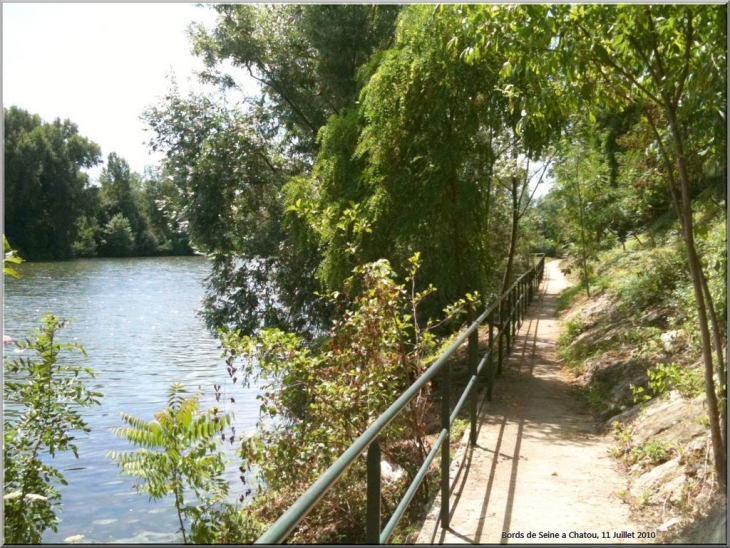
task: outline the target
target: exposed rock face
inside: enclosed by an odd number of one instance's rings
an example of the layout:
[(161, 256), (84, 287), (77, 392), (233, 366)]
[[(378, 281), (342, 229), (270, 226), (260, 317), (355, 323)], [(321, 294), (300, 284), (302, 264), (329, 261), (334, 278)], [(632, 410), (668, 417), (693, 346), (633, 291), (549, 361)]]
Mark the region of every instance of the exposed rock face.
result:
[(631, 487), (630, 492), (632, 496), (637, 498), (648, 497), (648, 500), (653, 503), (659, 503), (668, 498), (671, 502), (680, 502), (687, 479), (684, 473), (684, 468), (679, 461), (679, 456), (654, 468), (636, 479)]
[[(687, 366), (696, 357), (689, 350), (686, 333), (680, 329), (671, 329), (667, 322), (668, 310), (649, 308), (638, 317), (625, 317), (614, 296), (603, 294), (575, 308), (563, 320), (580, 323), (581, 331), (566, 350), (566, 357), (574, 362), (581, 358), (581, 375), (574, 381), (594, 397), (592, 405), (603, 414), (622, 411), (605, 422), (605, 431), (611, 431), (614, 420), (625, 426), (616, 431), (616, 446), (629, 472), (629, 492), (632, 502), (657, 531), (663, 531), (666, 539), (673, 538), (706, 512), (712, 491), (711, 451), (704, 394), (688, 401), (676, 389), (639, 405), (634, 402), (634, 387), (644, 387), (644, 394), (652, 395), (647, 371), (659, 364), (674, 362)], [(702, 526), (700, 539), (720, 538), (725, 521)], [(597, 396), (601, 399), (599, 404), (594, 403)]]
[[(690, 401), (684, 399), (675, 391), (671, 391), (665, 399), (655, 399), (646, 403), (632, 424), (634, 432), (634, 444), (640, 445), (651, 439), (656, 439), (677, 444), (679, 446), (687, 446), (693, 439), (706, 433), (706, 428), (700, 421), (700, 417), (705, 416), (704, 405), (704, 396), (700, 396)], [(631, 416), (627, 413), (614, 417), (610, 421), (618, 420), (623, 423)]]
[(644, 385), (648, 382), (647, 365), (644, 360), (630, 359), (623, 361), (617, 360), (615, 355), (608, 353), (600, 357), (586, 361), (586, 368), (579, 381), (583, 384), (599, 383), (607, 387), (606, 398), (611, 405), (619, 410), (633, 405), (633, 395), (630, 387)]

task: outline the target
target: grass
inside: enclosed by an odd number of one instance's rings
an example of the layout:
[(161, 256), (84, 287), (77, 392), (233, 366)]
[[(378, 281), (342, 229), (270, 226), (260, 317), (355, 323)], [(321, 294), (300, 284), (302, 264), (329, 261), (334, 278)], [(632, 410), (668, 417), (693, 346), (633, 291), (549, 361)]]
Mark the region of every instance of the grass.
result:
[(558, 296), (556, 305), (558, 314), (559, 313), (571, 307), (584, 290), (584, 286), (577, 284), (564, 289)]

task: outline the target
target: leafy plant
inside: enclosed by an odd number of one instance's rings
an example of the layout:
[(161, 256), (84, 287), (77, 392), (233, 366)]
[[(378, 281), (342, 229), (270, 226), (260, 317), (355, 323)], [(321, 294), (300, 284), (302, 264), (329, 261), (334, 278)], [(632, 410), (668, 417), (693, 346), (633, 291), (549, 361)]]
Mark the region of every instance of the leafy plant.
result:
[(62, 473), (45, 462), (44, 454), (53, 458), (57, 451), (70, 451), (79, 458), (72, 431), (90, 432), (78, 408), (97, 405), (102, 394), (88, 390), (84, 384), (85, 378), (95, 378), (92, 368), (72, 365), (61, 359), (61, 353), (77, 351), (86, 354), (80, 345), (56, 342), (57, 333), (69, 324), (48, 313), (42, 320), (42, 328), (32, 333), (29, 339), (16, 343), (22, 351), (30, 351), (35, 357), (21, 357), (5, 360), (5, 376), (4, 395), (6, 407), (4, 426), (4, 525), (5, 541), (14, 544), (39, 544), (43, 533), (47, 528), (57, 532), (56, 514), (62, 498), (54, 483), (67, 484)]
[(11, 247), (5, 235), (3, 233), (4, 260), (3, 258), (3, 271), (5, 275), (10, 275), (11, 277), (18, 278), (19, 276), (16, 270), (10, 265), (13, 264), (20, 264), (22, 260)]
[[(266, 486), (267, 498), (253, 502), (261, 519), (292, 502), (419, 376), (437, 343), (432, 331), (439, 324), (430, 322), (423, 327), (417, 322), (418, 304), (436, 288), (416, 291), (415, 278), (420, 259), (417, 254), (411, 258), (408, 279), (412, 287), (396, 283), (389, 262), (382, 260), (356, 268), (346, 285), (349, 294), (332, 293), (329, 298), (340, 311), (328, 335), (314, 345), (307, 345), (301, 337), (278, 330), (264, 330), (256, 337), (245, 337), (233, 332), (222, 335), (229, 371), (235, 384), (240, 374), (244, 382), (256, 379), (261, 389), (261, 421), (257, 434), (243, 441), (240, 454), (247, 465), (256, 466)], [(365, 487), (365, 460), (358, 460), (328, 494), (325, 502), (313, 510), (296, 541), (352, 541), (361, 537), (366, 507), (359, 491)], [(384, 457), (403, 468), (406, 476), (413, 478), (428, 449), (425, 437), (425, 417), (430, 405), (426, 388), (379, 437)], [(384, 485), (384, 509), (399, 486), (399, 481)], [(469, 304), (465, 301), (449, 309), (447, 319)], [(338, 522), (338, 532), (331, 527), (332, 522)], [(241, 359), (242, 372), (234, 364)]]
[(651, 400), (651, 396), (644, 390), (646, 389), (642, 386), (637, 386), (630, 384), (630, 388), (632, 395), (633, 401), (635, 404)]
[(563, 323), (563, 328), (559, 337), (558, 344), (561, 346), (568, 346), (579, 334), (585, 330), (585, 324), (578, 318), (576, 319), (570, 320)]
[[(209, 513), (216, 512), (215, 505), (224, 500), (229, 486), (222, 476), (225, 465), (222, 452), (217, 450), (216, 442), (217, 436), (231, 421), (230, 414), (220, 414), (217, 407), (202, 413), (198, 411), (198, 393), (187, 399), (182, 384), (176, 383), (170, 386), (168, 394), (168, 407), (155, 414), (155, 420), (148, 422), (125, 413), (121, 413), (122, 420), (130, 426), (113, 428), (112, 432), (142, 448), (132, 452), (121, 452), (109, 451), (108, 456), (122, 468), (122, 474), (137, 477), (142, 481), (134, 487), (140, 493), (148, 493), (152, 499), (160, 499), (169, 494), (173, 495), (183, 541), (187, 544), (190, 534), (184, 525), (184, 517), (192, 518), (197, 539), (203, 529), (202, 524), (209, 520)], [(186, 504), (184, 493), (190, 487), (201, 504), (197, 505)]]
[(648, 440), (641, 445), (633, 448), (629, 451), (626, 457), (629, 464), (641, 464), (647, 466), (655, 466), (669, 460), (676, 449), (672, 443), (656, 439), (654, 440)]
[(612, 434), (617, 444), (610, 450), (612, 455), (617, 458), (622, 458), (630, 451), (633, 441), (633, 432), (630, 426), (617, 421), (613, 421), (612, 425)]

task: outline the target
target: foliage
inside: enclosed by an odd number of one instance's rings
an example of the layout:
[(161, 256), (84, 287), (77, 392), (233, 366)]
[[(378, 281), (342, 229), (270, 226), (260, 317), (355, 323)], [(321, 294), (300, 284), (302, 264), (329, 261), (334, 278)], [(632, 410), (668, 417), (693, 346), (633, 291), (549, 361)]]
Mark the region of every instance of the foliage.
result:
[(3, 234), (4, 257), (3, 262), (3, 271), (4, 275), (8, 275), (15, 278), (19, 278), (19, 275), (15, 269), (10, 265), (17, 264), (15, 265), (22, 263), (22, 259), (18, 256), (16, 251), (12, 249), (5, 235)]
[(98, 228), (94, 218), (90, 221), (88, 217), (84, 216), (79, 219), (78, 226), (78, 235), (76, 240), (72, 245), (72, 249), (74, 257), (96, 257), (98, 250), (96, 235)]
[(577, 298), (580, 292), (583, 288), (580, 284), (576, 284), (569, 287), (565, 289), (559, 293), (556, 307), (558, 313), (568, 309)]
[[(168, 394), (168, 407), (156, 413), (154, 421), (148, 422), (122, 412), (121, 417), (128, 426), (113, 428), (112, 432), (141, 448), (133, 452), (108, 452), (108, 456), (122, 468), (122, 474), (137, 477), (141, 481), (135, 487), (139, 493), (148, 493), (152, 499), (160, 499), (172, 493), (183, 539), (186, 544), (191, 533), (184, 525), (184, 517), (191, 518), (196, 537), (203, 534), (201, 528), (210, 523), (212, 517), (222, 513), (215, 506), (225, 499), (229, 485), (222, 477), (225, 465), (222, 453), (217, 450), (216, 440), (218, 435), (232, 420), (229, 414), (220, 414), (217, 407), (202, 413), (198, 411), (198, 393), (186, 399), (186, 392), (180, 383), (171, 385)], [(184, 496), (187, 489), (191, 489), (200, 505), (186, 503)], [(224, 509), (225, 515), (232, 510)]]
[[(726, 221), (725, 215), (705, 215), (710, 219), (704, 219), (697, 223), (697, 244), (701, 254), (701, 259), (707, 276), (709, 289), (715, 303), (721, 337), (727, 339), (727, 258)], [(669, 297), (674, 307), (673, 314), (674, 319), (688, 334), (690, 345), (697, 350), (701, 350), (701, 338), (698, 326), (698, 316), (693, 292), (691, 286), (686, 283), (675, 286)]]
[[(244, 384), (256, 378), (261, 390), (261, 421), (257, 435), (243, 441), (240, 454), (248, 466), (257, 467), (273, 503), (279, 498), (292, 501), (320, 475), (424, 370), (424, 356), (435, 348), (434, 322), (421, 329), (416, 319), (418, 305), (433, 288), (420, 292), (415, 291), (415, 274), (419, 264), (419, 256), (413, 256), (408, 279), (410, 290), (394, 281), (394, 273), (386, 260), (357, 267), (346, 285), (348, 293), (335, 292), (328, 297), (341, 310), (325, 338), (314, 346), (307, 346), (301, 337), (278, 330), (263, 330), (254, 338), (231, 332), (223, 335), (223, 343), (231, 376), (240, 374)], [(424, 417), (429, 405), (426, 388), (381, 436), (382, 451), (389, 461), (399, 464), (412, 479), (426, 452)], [(353, 515), (364, 514), (364, 501), (353, 493), (364, 487), (365, 475), (364, 461), (358, 460), (328, 495), (328, 505), (319, 505), (307, 519), (316, 524), (326, 516), (327, 523), (343, 521), (347, 527), (354, 527), (350, 541), (362, 534)], [(333, 530), (324, 540), (343, 539)], [(261, 502), (258, 511), (265, 513), (267, 505)], [(233, 364), (241, 360), (241, 372)], [(311, 541), (315, 536), (297, 537)]]
[(559, 346), (568, 346), (580, 333), (584, 331), (586, 327), (580, 318), (575, 319), (564, 322), (558, 342)]
[(227, 63), (244, 70), (261, 85), (262, 99), (267, 105), (266, 118), (283, 132), (293, 155), (311, 156), (317, 150), (316, 141), (318, 132), (330, 116), (356, 102), (359, 88), (356, 76), (359, 68), (368, 61), (371, 54), (386, 45), (392, 34), (395, 19), (400, 8), (396, 6), (358, 5), (255, 5), (236, 4), (214, 6), (219, 15), (216, 27), (211, 33), (200, 24), (191, 28), (193, 51), (205, 61), (207, 68), (203, 78), (229, 88), (237, 86), (234, 77), (224, 69)]
[(624, 424), (618, 421), (613, 421), (611, 426), (612, 428), (612, 435), (617, 444), (611, 450), (612, 456), (619, 458), (625, 456), (630, 451), (633, 444), (633, 431), (630, 425)]
[(239, 508), (235, 505), (228, 503), (223, 503), (216, 507), (211, 508), (192, 522), (189, 541), (194, 544), (252, 544), (265, 530), (265, 525), (254, 517), (250, 507)]
[(626, 460), (629, 465), (640, 464), (643, 466), (656, 466), (670, 460), (676, 451), (676, 447), (673, 443), (658, 439), (648, 440), (641, 445), (632, 448), (626, 456)]
[[(68, 120), (46, 123), (39, 117), (17, 107), (5, 109), (5, 194), (7, 234), (23, 255), (29, 260), (121, 255), (190, 254), (185, 234), (169, 226), (171, 220), (158, 214), (156, 200), (161, 202), (157, 183), (152, 176), (145, 178), (131, 171), (127, 162), (115, 153), (109, 154), (99, 179), (100, 186), (91, 184), (84, 170), (101, 163), (101, 152), (98, 145), (79, 135), (76, 125)], [(109, 225), (118, 214), (127, 220), (133, 237), (131, 243), (117, 221)], [(107, 246), (108, 239), (123, 239)], [(174, 203), (168, 192), (168, 205)]]
[(135, 243), (134, 236), (128, 219), (122, 213), (118, 213), (107, 223), (102, 232), (101, 247), (105, 254), (109, 256), (118, 257), (130, 256), (133, 252)]
[(326, 327), (332, 309), (315, 294), (323, 289), (316, 273), (321, 259), (316, 243), (298, 234), (293, 215), (286, 216), (285, 209), (296, 202), (282, 203), (282, 187), (288, 180), (309, 175), (318, 147), (317, 134), (329, 117), (354, 104), (360, 87), (356, 75), (361, 64), (390, 38), (398, 6), (242, 5), (216, 5), (219, 18), (213, 32), (197, 25), (190, 30), (194, 50), (207, 64), (202, 80), (215, 83), (230, 91), (238, 85), (228, 68), (243, 69), (260, 84), (261, 96), (244, 99), (240, 107), (233, 107), (220, 97), (192, 95), (182, 99), (174, 87), (159, 106), (148, 109), (144, 117), (155, 133), (151, 146), (166, 152), (165, 168), (179, 192), (181, 206), (176, 216), (189, 226), (195, 247), (212, 255), (214, 260), (203, 313), (209, 328), (232, 327), (250, 334), (263, 326), (291, 330), (309, 336)]
[[(696, 397), (702, 393), (704, 387), (702, 378), (698, 375), (696, 371), (680, 364), (675, 362), (666, 364), (659, 364), (655, 367), (647, 372), (649, 379), (648, 385), (655, 397), (663, 394), (675, 388), (682, 397), (689, 399)], [(631, 389), (635, 402), (646, 401), (652, 397), (645, 393), (643, 387), (636, 387), (632, 386)]]
[(58, 451), (71, 451), (78, 458), (73, 431), (90, 432), (80, 413), (80, 408), (98, 405), (101, 394), (87, 389), (84, 384), (86, 378), (96, 377), (91, 368), (68, 364), (64, 354), (76, 351), (85, 354), (81, 345), (57, 342), (58, 332), (68, 325), (49, 313), (42, 320), (42, 328), (34, 332), (28, 340), (16, 343), (21, 350), (36, 355), (4, 360), (5, 374), (4, 393), (5, 409), (3, 453), (4, 459), (4, 529), (5, 541), (14, 544), (39, 544), (46, 528), (57, 532), (57, 518), (61, 497), (54, 483), (67, 484), (62, 473), (47, 463), (48, 457), (53, 458)]
[(73, 243), (76, 237), (77, 221), (82, 214), (82, 197), (89, 178), (82, 170), (98, 164), (101, 154), (98, 145), (79, 135), (77, 126), (70, 121), (57, 119), (51, 123), (46, 123), (38, 116), (14, 106), (4, 110), (4, 134), (5, 230), (8, 237), (26, 259), (61, 259), (71, 257)]
[(611, 386), (606, 382), (598, 382), (594, 381), (580, 390), (580, 395), (584, 402), (595, 412), (604, 419), (613, 416), (621, 410), (616, 405), (610, 402), (610, 396)]
[(485, 295), (494, 289), (495, 270), (489, 269), (495, 258), (504, 256), (504, 251), (487, 260), (491, 247), (484, 239), (491, 235), (487, 227), (493, 202), (490, 169), (496, 158), (489, 128), (496, 127), (490, 96), (480, 93), (486, 82), (494, 83), (492, 62), (469, 66), (443, 46), (459, 21), (453, 16), (434, 17), (430, 6), (412, 6), (402, 12), (394, 46), (388, 51), (363, 90), (361, 97), (361, 110), (365, 124), (355, 153), (367, 164), (363, 175), (371, 190), (365, 207), (372, 224), (372, 234), (364, 250), (367, 260), (373, 260), (375, 253), (388, 257), (394, 266), (402, 264), (413, 249), (421, 250), (423, 257), (422, 279), (440, 287), (438, 301), (431, 306), (430, 313), (476, 289)]
[(642, 314), (649, 305), (659, 307), (673, 304), (671, 299), (672, 293), (677, 287), (687, 283), (686, 260), (681, 254), (675, 243), (662, 247), (657, 247), (641, 253), (641, 261), (627, 271), (615, 286), (622, 303), (626, 308), (628, 312), (638, 315)]

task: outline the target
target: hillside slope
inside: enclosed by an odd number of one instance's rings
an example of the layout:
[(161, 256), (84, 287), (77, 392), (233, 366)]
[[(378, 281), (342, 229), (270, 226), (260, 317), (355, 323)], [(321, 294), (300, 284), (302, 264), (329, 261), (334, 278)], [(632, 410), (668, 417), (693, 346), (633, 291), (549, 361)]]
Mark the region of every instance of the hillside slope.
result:
[[(675, 234), (667, 233), (650, 245), (650, 238), (603, 254), (597, 263), (597, 276), (589, 299), (575, 286), (565, 291), (561, 297), (563, 327), (559, 345), (562, 362), (573, 373), (575, 385), (615, 440), (612, 454), (624, 465), (627, 487), (621, 494), (638, 518), (658, 531), (658, 542), (725, 543), (726, 498), (717, 492), (713, 468), (700, 350), (694, 321), (691, 294), (679, 242)], [(718, 303), (726, 304), (726, 259), (724, 221), (718, 219), (709, 223), (703, 238), (705, 260), (710, 266), (710, 281)], [(571, 274), (570, 261), (564, 261), (566, 273)]]

